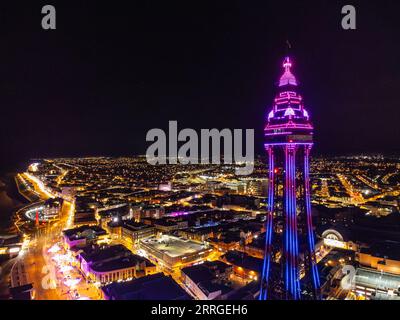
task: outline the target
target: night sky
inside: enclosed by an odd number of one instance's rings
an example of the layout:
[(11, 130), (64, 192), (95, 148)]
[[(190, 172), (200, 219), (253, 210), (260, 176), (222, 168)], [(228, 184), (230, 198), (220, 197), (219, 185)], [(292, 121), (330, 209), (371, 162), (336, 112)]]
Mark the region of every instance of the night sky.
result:
[[(400, 153), (400, 99), (400, 42), (399, 1), (264, 1), (260, 2), (244, 1), (104, 1), (15, 1), (11, 4), (0, 3), (0, 104), (1, 112), (0, 134), (1, 166), (36, 157), (109, 155), (114, 156), (144, 153), (149, 144), (144, 139), (150, 128), (167, 128), (169, 120), (177, 120), (180, 128), (254, 128), (256, 132), (256, 150), (262, 153), (263, 123), (274, 96), (275, 84), (281, 73), (281, 64), (286, 51), (285, 43), (288, 38), (292, 46), (291, 55), (294, 60), (293, 72), (301, 83), (301, 90), (316, 129), (314, 154), (383, 153)], [(352, 3), (357, 8), (357, 31), (346, 31), (341, 28), (341, 6)], [(41, 30), (41, 6), (52, 3), (57, 9), (57, 31)]]

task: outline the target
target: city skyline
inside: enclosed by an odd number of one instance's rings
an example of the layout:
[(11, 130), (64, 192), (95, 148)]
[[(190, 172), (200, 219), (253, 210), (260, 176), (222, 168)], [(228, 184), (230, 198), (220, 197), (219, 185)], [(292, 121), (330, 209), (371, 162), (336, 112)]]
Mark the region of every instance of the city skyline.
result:
[[(176, 120), (185, 128), (254, 128), (256, 153), (263, 154), (262, 134), (263, 120), (274, 92), (270, 85), (279, 73), (278, 63), (285, 53), (287, 39), (291, 45), (291, 55), (298, 61), (302, 92), (309, 97), (310, 114), (321, 124), (316, 131), (314, 154), (331, 155), (366, 153), (399, 154), (396, 138), (399, 134), (396, 119), (399, 113), (395, 87), (400, 77), (396, 61), (400, 48), (395, 39), (395, 15), (397, 4), (391, 2), (392, 10), (379, 11), (377, 3), (359, 3), (358, 29), (347, 31), (340, 27), (340, 3), (315, 1), (308, 5), (267, 3), (259, 7), (229, 6), (217, 5), (207, 18), (208, 10), (202, 7), (183, 16), (186, 6), (167, 11), (127, 3), (107, 18), (108, 24), (102, 24), (101, 18), (108, 8), (99, 4), (94, 7), (88, 3), (71, 6), (60, 3), (57, 15), (60, 21), (55, 32), (44, 32), (35, 19), (40, 15), (30, 15), (35, 4), (28, 4), (22, 12), (18, 24), (8, 23), (16, 9), (11, 5), (1, 27), (2, 37), (7, 45), (0, 57), (4, 61), (1, 102), (8, 119), (2, 123), (0, 148), (7, 156), (0, 159), (4, 166), (31, 158), (79, 156), (126, 156), (145, 153), (147, 145), (145, 139), (146, 132), (153, 128), (167, 128), (169, 120)], [(32, 119), (15, 131), (22, 117)], [(369, 50), (363, 49), (372, 42), (375, 46)], [(377, 110), (386, 117), (377, 117)]]

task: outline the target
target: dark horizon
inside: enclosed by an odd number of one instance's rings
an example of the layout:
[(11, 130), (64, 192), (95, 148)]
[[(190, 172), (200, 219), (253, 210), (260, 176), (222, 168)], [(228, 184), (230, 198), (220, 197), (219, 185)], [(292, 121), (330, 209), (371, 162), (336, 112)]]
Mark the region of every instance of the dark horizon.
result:
[(263, 126), (267, 110), (271, 105), (286, 49), (286, 39), (293, 45), (290, 53), (294, 61), (293, 71), (301, 84), (301, 91), (315, 127), (314, 155), (375, 154), (400, 154), (398, 142), (400, 110), (397, 106), (397, 88), (400, 84), (400, 44), (395, 40), (399, 30), (397, 18), (400, 5), (393, 1), (352, 1), (357, 10), (357, 31), (341, 30), (341, 8), (347, 2), (320, 0), (280, 4), (270, 1), (252, 6), (240, 1), (208, 5), (175, 3), (139, 4), (120, 2), (115, 7), (91, 1), (82, 1), (77, 4), (52, 1), (57, 11), (57, 31), (41, 30), (41, 8), (46, 2), (0, 5), (0, 33), (4, 46), (0, 52), (0, 104), (3, 109), (0, 146), (2, 153), (0, 164), (5, 167), (34, 158), (84, 156), (126, 156), (144, 153), (149, 144), (145, 140), (147, 131), (153, 128), (167, 128), (169, 120), (177, 120), (179, 128), (255, 128), (257, 154), (263, 154)]

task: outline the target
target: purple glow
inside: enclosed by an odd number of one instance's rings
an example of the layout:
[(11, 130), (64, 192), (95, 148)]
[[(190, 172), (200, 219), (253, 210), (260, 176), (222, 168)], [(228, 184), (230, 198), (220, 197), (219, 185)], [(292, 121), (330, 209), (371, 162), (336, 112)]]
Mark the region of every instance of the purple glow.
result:
[(291, 71), (292, 63), (288, 56), (284, 61), (283, 68), (284, 66), (284, 72), (280, 79), (279, 86), (281, 90), (276, 96), (274, 100), (274, 105), (271, 111), (269, 112), (268, 117), (267, 125), (265, 129), (266, 130), (278, 129), (282, 127), (294, 127), (301, 126), (305, 129), (313, 129), (311, 124), (303, 124), (309, 121), (309, 114), (304, 108), (302, 95), (300, 95), (289, 86), (297, 86), (297, 80)]
[(178, 212), (174, 212), (170, 214), (171, 217), (175, 217), (187, 215), (191, 214), (189, 212), (181, 211), (176, 211)]
[(268, 116), (268, 120), (274, 117), (274, 112), (275, 111), (271, 110)]
[[(275, 125), (267, 125), (265, 130), (270, 129), (268, 130), (275, 129), (273, 130), (278, 129), (291, 128), (308, 129), (313, 129), (311, 125), (312, 124), (296, 124), (293, 122), (289, 121), (289, 122), (283, 124)], [(280, 118), (279, 118), (277, 119), (282, 119)]]
[(290, 107), (287, 109), (286, 110), (284, 115), (287, 116), (295, 116), (294, 110)]
[(292, 85), (297, 86), (297, 81), (295, 77), (291, 72), (290, 69), (292, 66), (292, 65), (288, 56), (284, 61), (283, 67), (285, 68), (285, 72), (284, 73), (280, 79), (279, 83), (279, 87), (281, 87), (287, 85)]
[[(267, 143), (263, 145), (266, 147), (266, 148), (270, 146), (286, 146), (288, 143)], [(308, 145), (312, 146), (314, 144), (311, 142), (307, 143), (290, 143), (292, 145), (302, 146), (306, 146)]]

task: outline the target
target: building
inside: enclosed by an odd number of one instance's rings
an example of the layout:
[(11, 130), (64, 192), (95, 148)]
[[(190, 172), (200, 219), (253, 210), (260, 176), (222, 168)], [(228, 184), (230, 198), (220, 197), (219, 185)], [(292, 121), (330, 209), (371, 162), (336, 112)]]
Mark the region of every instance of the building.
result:
[(203, 244), (169, 235), (163, 235), (160, 237), (153, 237), (140, 240), (140, 248), (146, 252), (150, 259), (153, 259), (159, 263), (163, 264), (166, 268), (171, 270), (176, 267), (193, 263), (199, 261), (205, 260), (212, 251), (213, 249), (206, 243)]
[(80, 263), (80, 267), (86, 278), (90, 281), (96, 282), (102, 285), (117, 281), (123, 281), (155, 273), (156, 271), (156, 266), (146, 259), (137, 255), (132, 254), (127, 248), (122, 245), (114, 245), (112, 246), (92, 246), (82, 249), (78, 256), (78, 260)]
[(178, 231), (179, 236), (183, 237), (183, 238), (195, 241), (202, 242), (207, 240), (212, 237), (213, 237), (213, 232), (212, 228), (208, 227), (199, 227), (197, 228), (191, 228), (180, 230)]
[(77, 225), (97, 225), (98, 223), (97, 219), (96, 218), (97, 208), (100, 204), (98, 202), (89, 197), (88, 197), (78, 196), (80, 197), (76, 197), (74, 217), (74, 224)]
[(222, 252), (226, 252), (239, 249), (240, 245), (240, 236), (232, 233), (219, 238), (210, 238), (209, 241), (218, 251)]
[(27, 272), (26, 264), (22, 261), (17, 261), (11, 270), (10, 277), (10, 294), (12, 299), (19, 300), (30, 300), (34, 299), (35, 291), (33, 287), (33, 283), (30, 280), (29, 274)]
[(381, 272), (384, 272), (393, 274), (400, 275), (400, 242), (385, 241), (383, 242), (378, 242), (374, 243), (371, 247), (367, 248), (360, 248), (359, 252), (356, 253), (356, 259), (362, 266), (371, 268)]
[(155, 235), (155, 227), (141, 223), (138, 223), (132, 220), (128, 220), (123, 223), (121, 230), (122, 238), (126, 240), (130, 241), (133, 243), (137, 243), (142, 239), (144, 239), (152, 236)]
[(172, 189), (172, 184), (171, 182), (167, 182), (168, 183), (159, 184), (158, 189), (158, 190), (163, 191), (171, 191)]
[(256, 258), (248, 255), (244, 253), (237, 251), (230, 251), (221, 257), (222, 261), (233, 266), (233, 273), (237, 276), (245, 280), (250, 281), (256, 281), (260, 279), (261, 274), (263, 267), (263, 259)]
[(98, 222), (96, 218), (96, 209), (92, 208), (86, 208), (84, 209), (76, 210), (74, 214), (74, 225), (97, 225)]
[(22, 248), (23, 242), (23, 238), (21, 234), (11, 234), (9, 235), (0, 235), (0, 257), (4, 255), (5, 256), (9, 256), (10, 258), (14, 256), (18, 255)]
[[(309, 169), (310, 165), (310, 153), (313, 143), (313, 127), (310, 121), (310, 117), (304, 106), (302, 96), (298, 94), (298, 81), (291, 71), (292, 63), (289, 57), (286, 57), (283, 64), (284, 72), (279, 81), (277, 94), (274, 100), (272, 109), (269, 113), (264, 131), (265, 139), (265, 148), (268, 154), (269, 170), (268, 182), (269, 180), (266, 231), (266, 247), (264, 268), (262, 272), (262, 277), (260, 293), (260, 300), (265, 300), (271, 297), (278, 299), (299, 300), (301, 296), (299, 266), (300, 262), (298, 234), (301, 231), (308, 236), (307, 247), (306, 251), (301, 253), (309, 260), (305, 264), (309, 269), (302, 281), (312, 288), (314, 299), (320, 298), (320, 286), (314, 246), (315, 242), (312, 222)], [(273, 242), (274, 224), (274, 215), (280, 215), (284, 217), (285, 229), (284, 243), (281, 247), (282, 257), (279, 262), (284, 265), (284, 276), (278, 275), (272, 275)], [(280, 288), (281, 281), (274, 281), (270, 279), (280, 279), (284, 279), (284, 287)], [(297, 211), (298, 207), (302, 208), (300, 216)], [(283, 194), (279, 192), (282, 185)]]
[(50, 198), (44, 202), (43, 208), (43, 212), (44, 220), (52, 220), (50, 219), (58, 218), (63, 204), (63, 199), (61, 198)]
[(249, 243), (244, 246), (243, 251), (250, 256), (262, 259), (264, 258), (265, 244), (265, 232), (258, 237), (254, 239), (253, 240), (253, 241)]
[(366, 268), (357, 268), (353, 283), (353, 292), (356, 296), (360, 297), (364, 297), (365, 299), (378, 300), (400, 300), (400, 276), (391, 274), (389, 274)]
[(84, 225), (79, 227), (71, 229), (65, 230), (62, 232), (63, 236), (64, 244), (66, 247), (70, 249), (77, 246), (85, 246), (93, 242), (107, 237), (107, 232), (103, 229), (97, 226)]
[(250, 179), (247, 181), (247, 185), (246, 192), (248, 195), (252, 195), (256, 196), (265, 197), (267, 196), (268, 186), (268, 179), (264, 178), (259, 178), (257, 179)]
[(159, 219), (154, 222), (154, 224), (155, 228), (159, 231), (163, 233), (170, 233), (176, 230), (188, 228), (188, 222), (184, 220), (171, 221), (169, 220)]
[(31, 283), (23, 285), (22, 286), (12, 287), (9, 289), (10, 295), (13, 300), (30, 300), (34, 299), (34, 293), (33, 284)]
[(62, 208), (63, 203), (63, 199), (59, 198), (50, 198), (43, 202), (37, 203), (27, 207), (24, 213), (25, 217), (37, 223), (42, 222), (49, 222), (47, 221), (58, 219)]
[(159, 219), (163, 217), (165, 213), (165, 211), (164, 207), (157, 205), (149, 205), (141, 208), (141, 210), (136, 210), (134, 213), (134, 217), (137, 222), (138, 222), (145, 218), (152, 218)]
[(114, 283), (107, 285), (102, 288), (103, 296), (106, 300), (190, 300), (191, 298), (172, 278), (161, 273), (155, 274), (121, 283)]
[(178, 230), (178, 223), (170, 221), (164, 220), (157, 220), (154, 224), (155, 228), (159, 231), (165, 233), (170, 233), (173, 231)]
[(181, 273), (182, 281), (189, 290), (200, 300), (206, 300), (223, 299), (233, 289), (225, 284), (227, 282), (232, 271), (232, 266), (220, 261), (214, 261), (212, 262), (205, 262), (205, 263), (188, 267), (182, 268)]
[(66, 199), (70, 200), (70, 201), (74, 199), (76, 194), (76, 187), (74, 186), (69, 186), (63, 185), (65, 186), (61, 187), (61, 194), (64, 199)]
[(131, 211), (129, 205), (125, 204), (120, 204), (114, 208), (110, 209), (104, 209), (106, 208), (99, 209), (97, 210), (97, 214), (100, 219), (100, 225), (104, 226), (108, 224), (110, 222), (114, 222), (117, 220), (126, 220), (131, 218)]
[(347, 230), (339, 226), (335, 226), (335, 228), (331, 228), (327, 229), (323, 232), (321, 236), (322, 236), (324, 246), (326, 246), (332, 248), (336, 248), (348, 250), (357, 251), (359, 246), (357, 244), (350, 240)]

